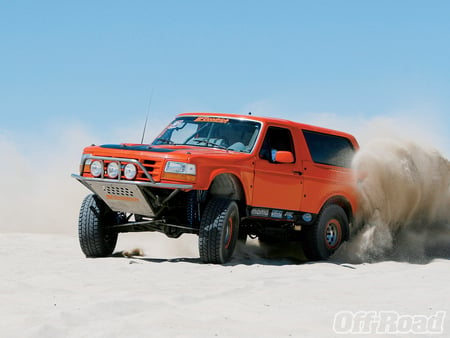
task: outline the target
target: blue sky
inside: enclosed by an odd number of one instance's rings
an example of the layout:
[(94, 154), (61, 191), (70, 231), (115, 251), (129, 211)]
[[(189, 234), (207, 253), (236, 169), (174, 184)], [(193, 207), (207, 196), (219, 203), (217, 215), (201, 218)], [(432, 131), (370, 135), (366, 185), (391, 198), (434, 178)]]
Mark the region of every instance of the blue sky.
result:
[(178, 112), (195, 111), (213, 111), (262, 115), (280, 117), (311, 123), (317, 121), (329, 127), (339, 126), (352, 132), (358, 128), (354, 121), (370, 121), (378, 117), (392, 118), (392, 124), (414, 124), (419, 128), (428, 128), (428, 135), (438, 135), (438, 147), (450, 149), (447, 133), (450, 122), (450, 1), (384, 1), (300, 1), (216, 1), (18, 1), (0, 2), (0, 133), (13, 138), (44, 138), (72, 126), (80, 126), (101, 141), (128, 141), (120, 139), (112, 140), (110, 134), (119, 135), (122, 128), (129, 138), (136, 131), (135, 141), (139, 140), (150, 94), (153, 89), (149, 128), (159, 128)]

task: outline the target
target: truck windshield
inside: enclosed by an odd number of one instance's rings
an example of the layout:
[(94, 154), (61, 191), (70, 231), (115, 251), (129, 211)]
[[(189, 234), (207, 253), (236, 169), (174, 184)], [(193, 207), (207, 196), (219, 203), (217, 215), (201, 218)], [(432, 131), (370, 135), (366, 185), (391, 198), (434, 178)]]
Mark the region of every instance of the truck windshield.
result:
[(173, 145), (187, 145), (203, 147), (211, 147), (224, 149), (247, 153), (251, 152), (258, 136), (260, 128), (260, 123), (255, 121), (236, 119), (225, 117), (193, 116), (184, 116), (176, 119), (152, 142), (152, 145), (162, 145), (166, 144)]

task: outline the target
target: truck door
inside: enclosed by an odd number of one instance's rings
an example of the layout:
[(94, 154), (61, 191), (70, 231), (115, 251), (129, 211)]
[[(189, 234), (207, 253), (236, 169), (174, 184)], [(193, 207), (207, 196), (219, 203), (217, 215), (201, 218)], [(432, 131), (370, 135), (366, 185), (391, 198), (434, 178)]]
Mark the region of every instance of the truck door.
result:
[[(292, 133), (290, 129), (272, 126), (269, 126), (256, 159), (253, 192), (252, 206), (276, 209), (293, 210), (300, 210), (303, 190), (301, 171), (301, 161), (296, 158), (295, 145), (293, 141)], [(277, 151), (287, 151), (293, 154), (293, 163), (277, 163), (274, 156)]]

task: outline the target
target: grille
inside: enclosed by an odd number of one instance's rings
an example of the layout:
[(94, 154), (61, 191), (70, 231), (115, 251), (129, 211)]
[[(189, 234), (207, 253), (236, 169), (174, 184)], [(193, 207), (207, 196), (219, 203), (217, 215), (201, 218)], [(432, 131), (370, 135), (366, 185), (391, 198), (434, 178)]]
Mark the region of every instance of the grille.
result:
[[(160, 180), (162, 168), (161, 167), (162, 163), (161, 161), (149, 160), (141, 160), (141, 162), (147, 171), (152, 177), (155, 181), (159, 181)], [(148, 180), (145, 175), (140, 169), (137, 178), (137, 180), (142, 179), (147, 181)]]
[[(139, 158), (133, 158), (140, 162), (147, 172), (153, 179), (156, 182), (160, 181), (161, 177), (162, 165), (162, 161), (145, 159)], [(137, 166), (137, 174), (134, 180), (139, 181), (150, 182), (147, 176), (140, 166)], [(121, 180), (127, 180), (123, 174), (123, 169), (127, 163), (130, 163), (127, 158), (120, 161), (121, 169)], [(107, 179), (109, 178), (107, 174), (107, 165), (112, 161), (105, 159), (103, 161), (104, 169), (103, 173), (103, 177)], [(84, 176), (91, 176), (89, 166), (84, 166)]]

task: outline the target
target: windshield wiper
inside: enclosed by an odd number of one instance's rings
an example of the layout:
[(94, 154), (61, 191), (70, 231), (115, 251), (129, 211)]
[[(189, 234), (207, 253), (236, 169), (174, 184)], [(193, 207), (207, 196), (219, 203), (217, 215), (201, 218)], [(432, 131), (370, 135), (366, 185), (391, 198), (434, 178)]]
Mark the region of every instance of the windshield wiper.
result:
[(221, 149), (228, 150), (228, 148), (224, 146), (220, 145), (217, 144), (209, 141), (210, 140), (202, 139), (197, 139), (192, 141), (199, 143), (203, 143), (207, 145), (212, 147)]
[(159, 142), (161, 142), (165, 144), (167, 144), (174, 145), (176, 143), (172, 141), (172, 140), (164, 138), (158, 138), (154, 141)]

